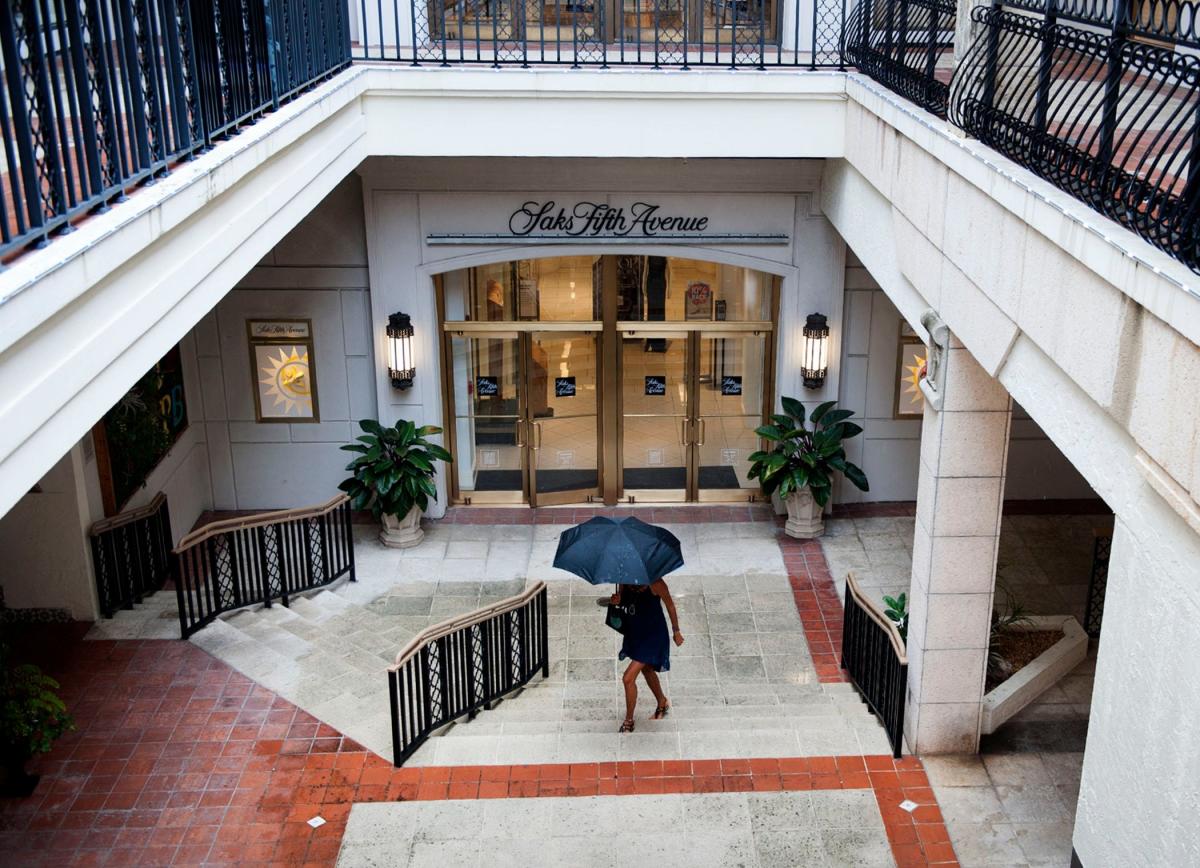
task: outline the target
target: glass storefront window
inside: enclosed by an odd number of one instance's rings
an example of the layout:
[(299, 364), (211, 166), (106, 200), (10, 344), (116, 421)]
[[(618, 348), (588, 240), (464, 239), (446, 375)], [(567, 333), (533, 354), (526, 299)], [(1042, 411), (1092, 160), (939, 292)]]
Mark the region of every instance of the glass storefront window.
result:
[[(580, 322), (601, 320), (600, 302), (606, 257), (585, 255), (504, 262), (455, 271), (442, 276), (447, 321), (511, 322), (515, 321)], [(618, 321), (634, 322), (724, 321), (729, 322), (770, 321), (775, 277), (755, 269), (676, 257), (635, 256), (617, 255), (609, 276), (615, 273)]]
[(598, 279), (601, 258), (597, 256), (569, 256), (507, 262), (454, 271), (442, 276), (447, 321), (479, 321), (496, 322), (529, 321), (553, 322), (560, 321), (593, 321), (600, 318), (599, 308)]

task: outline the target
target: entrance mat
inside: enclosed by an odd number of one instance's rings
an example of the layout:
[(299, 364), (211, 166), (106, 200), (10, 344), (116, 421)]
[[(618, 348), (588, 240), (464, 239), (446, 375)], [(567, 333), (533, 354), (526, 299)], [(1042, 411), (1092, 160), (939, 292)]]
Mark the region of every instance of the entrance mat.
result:
[[(623, 484), (626, 489), (681, 489), (686, 487), (686, 467), (647, 467), (645, 468), (626, 468), (623, 475)], [(703, 489), (737, 489), (741, 487), (733, 468), (725, 465), (718, 466), (700, 466), (699, 487)]]
[[(594, 469), (553, 469), (539, 471), (537, 475), (538, 492), (548, 493), (578, 489), (598, 488), (598, 472)], [(475, 491), (522, 491), (522, 474), (520, 470), (486, 470), (476, 472)]]

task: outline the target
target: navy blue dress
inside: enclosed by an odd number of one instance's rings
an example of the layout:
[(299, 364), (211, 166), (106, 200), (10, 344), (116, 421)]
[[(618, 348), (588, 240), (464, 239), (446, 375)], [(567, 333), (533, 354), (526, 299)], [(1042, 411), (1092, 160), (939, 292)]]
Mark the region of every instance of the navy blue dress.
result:
[(632, 605), (634, 613), (625, 615), (627, 626), (619, 656), (621, 660), (630, 659), (648, 666), (656, 672), (668, 671), (670, 667), (669, 657), (670, 637), (661, 599), (645, 587), (621, 586), (621, 605)]

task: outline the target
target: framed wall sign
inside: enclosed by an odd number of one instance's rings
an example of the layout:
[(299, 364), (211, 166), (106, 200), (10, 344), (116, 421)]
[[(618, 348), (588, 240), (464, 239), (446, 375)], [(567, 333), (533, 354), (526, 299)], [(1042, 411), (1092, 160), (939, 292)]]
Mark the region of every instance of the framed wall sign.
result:
[(555, 377), (555, 398), (568, 398), (576, 396), (576, 378), (572, 376)]
[(902, 319), (899, 331), (897, 365), (895, 378), (894, 419), (921, 418), (924, 410), (924, 397), (920, 387), (921, 380), (926, 376), (927, 364), (927, 351), (924, 342)]
[(319, 422), (319, 410), (311, 319), (290, 319), (286, 320), (247, 320), (247, 329), (255, 404), (256, 420), (261, 423), (281, 422), (288, 423)]
[(666, 392), (666, 375), (649, 375), (644, 377), (644, 394), (648, 396), (665, 396)]

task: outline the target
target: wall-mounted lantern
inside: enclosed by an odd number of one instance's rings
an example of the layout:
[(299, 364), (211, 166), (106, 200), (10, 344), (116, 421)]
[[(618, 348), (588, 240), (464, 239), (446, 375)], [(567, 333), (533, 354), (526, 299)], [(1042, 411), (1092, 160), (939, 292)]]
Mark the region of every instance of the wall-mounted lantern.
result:
[(801, 369), (804, 386), (811, 389), (821, 388), (824, 383), (828, 369), (829, 329), (826, 316), (818, 313), (808, 315), (803, 332), (803, 353)]
[(388, 372), (392, 387), (403, 390), (412, 387), (415, 374), (415, 363), (412, 342), (414, 331), (409, 315), (402, 313), (390, 314), (386, 332), (389, 346), (389, 367)]

